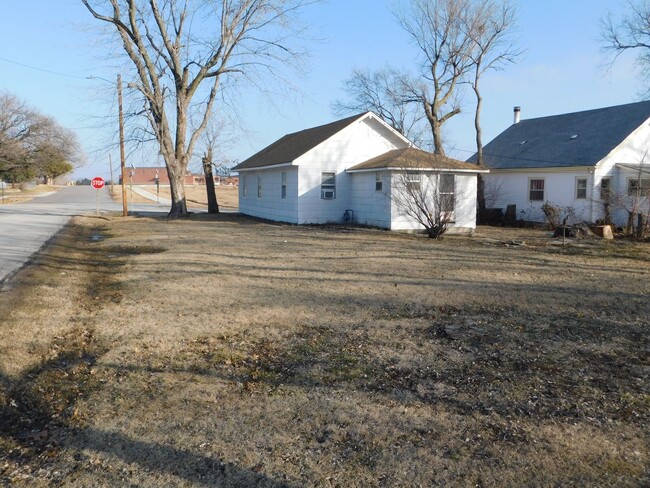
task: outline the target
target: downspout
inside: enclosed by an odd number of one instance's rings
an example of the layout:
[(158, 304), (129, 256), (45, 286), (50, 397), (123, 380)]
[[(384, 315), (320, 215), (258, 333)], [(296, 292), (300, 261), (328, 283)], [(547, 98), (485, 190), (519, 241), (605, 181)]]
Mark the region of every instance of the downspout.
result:
[(588, 174), (591, 176), (592, 181), (590, 186), (589, 186), (591, 194), (590, 198), (589, 213), (589, 221), (592, 225), (594, 223), (593, 219), (593, 215), (595, 202), (595, 195), (594, 197), (595, 189), (595, 166), (590, 169), (587, 169)]

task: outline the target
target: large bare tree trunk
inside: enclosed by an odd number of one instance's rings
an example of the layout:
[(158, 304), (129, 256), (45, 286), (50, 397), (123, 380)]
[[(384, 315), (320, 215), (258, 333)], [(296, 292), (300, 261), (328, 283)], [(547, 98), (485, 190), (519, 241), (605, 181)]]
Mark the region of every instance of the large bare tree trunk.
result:
[(208, 206), (208, 213), (213, 214), (219, 213), (219, 208), (216, 193), (212, 168), (212, 151), (209, 147), (207, 151), (202, 159), (204, 175), (205, 177)]
[(430, 125), (433, 139), (434, 153), (445, 157), (445, 153), (442, 136), (442, 124), (437, 116), (435, 106), (429, 103), (425, 100), (423, 101), (426, 117)]
[(171, 202), (172, 200), (171, 208), (168, 214), (169, 218), (176, 218), (183, 217), (188, 215), (187, 205), (185, 193), (184, 181), (185, 171), (181, 169), (179, 169), (177, 164), (171, 164), (167, 163), (167, 171), (170, 183)]
[[(273, 71), (272, 63), (289, 64), (301, 54), (287, 43), (296, 31), (294, 23), (299, 10), (314, 2), (310, 0), (216, 0), (212, 1), (140, 0), (80, 0), (95, 18), (113, 26), (121, 45), (131, 62), (134, 75), (128, 85), (131, 90), (139, 93), (151, 131), (146, 131), (146, 137), (154, 136), (165, 161), (170, 182), (172, 204), (169, 217), (181, 217), (188, 214), (183, 180), (196, 143), (208, 126), (222, 78), (234, 76), (252, 77), (259, 72)], [(202, 20), (200, 29), (191, 32), (194, 17)]]

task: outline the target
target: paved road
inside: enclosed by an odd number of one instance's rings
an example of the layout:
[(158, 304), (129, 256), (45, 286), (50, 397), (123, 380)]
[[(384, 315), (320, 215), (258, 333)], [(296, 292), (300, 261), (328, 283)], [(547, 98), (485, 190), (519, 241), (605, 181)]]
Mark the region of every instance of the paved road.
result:
[[(6, 281), (29, 260), (32, 254), (37, 251), (57, 232), (67, 223), (71, 216), (96, 213), (98, 191), (89, 186), (64, 187), (53, 194), (37, 198), (27, 203), (0, 205), (0, 283)], [(99, 208), (101, 213), (121, 211), (121, 204), (114, 203), (110, 197), (106, 188), (99, 191)], [(139, 213), (150, 212), (168, 212), (167, 206), (153, 204), (151, 205), (136, 205), (129, 209)]]

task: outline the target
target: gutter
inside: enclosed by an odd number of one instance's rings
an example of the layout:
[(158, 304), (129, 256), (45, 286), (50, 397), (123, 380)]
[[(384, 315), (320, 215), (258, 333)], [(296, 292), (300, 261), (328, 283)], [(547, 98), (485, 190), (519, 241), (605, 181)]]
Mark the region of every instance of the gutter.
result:
[(346, 169), (345, 173), (358, 173), (382, 171), (410, 171), (433, 172), (458, 173), (488, 173), (492, 170), (486, 169), (465, 169), (439, 168), (403, 167), (377, 167), (379, 168), (360, 169), (356, 170), (352, 169)]
[(237, 169), (237, 167), (232, 168), (232, 171), (240, 172), (253, 171), (259, 171), (263, 170), (279, 168), (281, 167), (296, 166), (293, 162), (289, 162), (287, 163), (283, 163), (265, 166), (260, 166), (248, 168), (241, 168)]

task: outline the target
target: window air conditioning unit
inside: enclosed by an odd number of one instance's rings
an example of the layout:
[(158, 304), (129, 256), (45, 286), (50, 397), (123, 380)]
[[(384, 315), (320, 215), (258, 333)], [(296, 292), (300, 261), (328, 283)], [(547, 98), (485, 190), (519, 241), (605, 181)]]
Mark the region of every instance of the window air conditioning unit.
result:
[(322, 193), (322, 198), (325, 199), (334, 199), (335, 193), (335, 191), (333, 190), (323, 190)]

